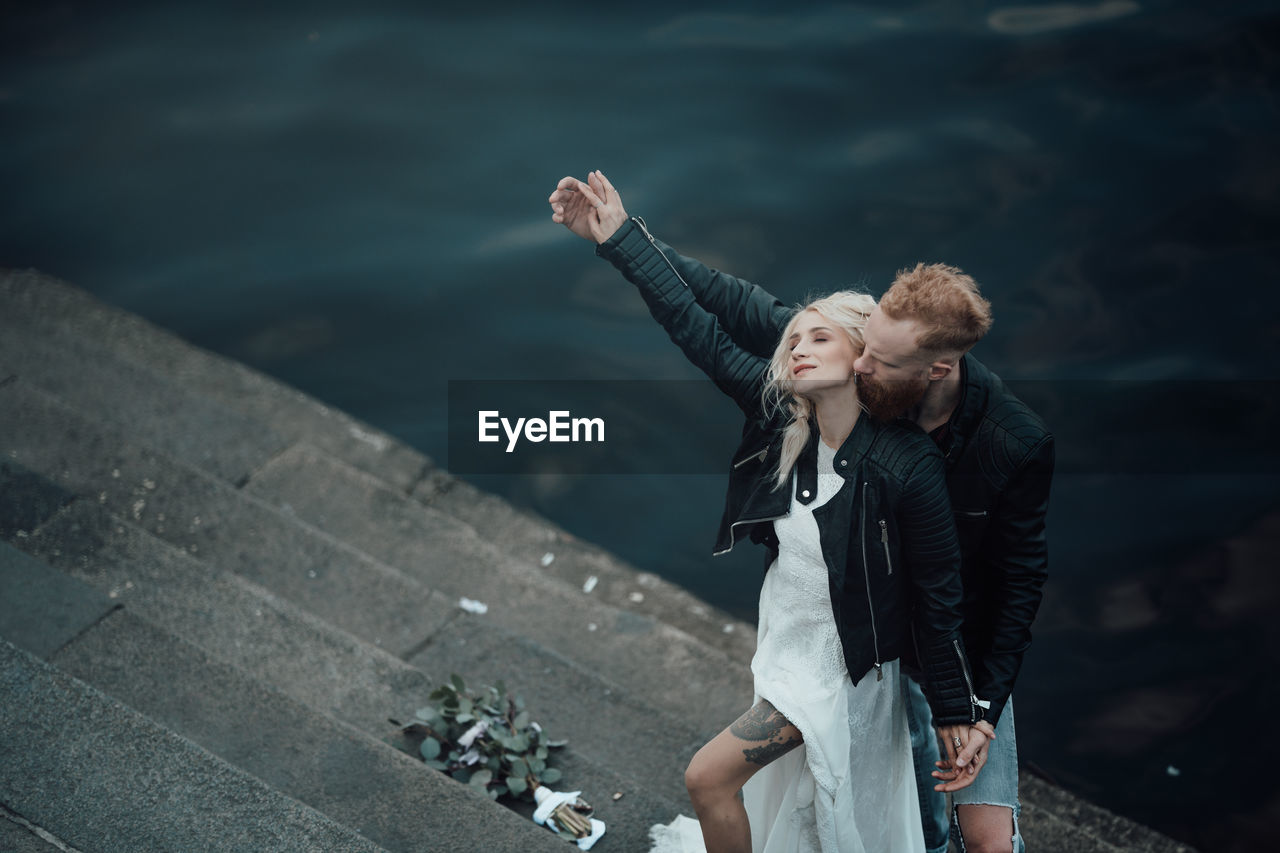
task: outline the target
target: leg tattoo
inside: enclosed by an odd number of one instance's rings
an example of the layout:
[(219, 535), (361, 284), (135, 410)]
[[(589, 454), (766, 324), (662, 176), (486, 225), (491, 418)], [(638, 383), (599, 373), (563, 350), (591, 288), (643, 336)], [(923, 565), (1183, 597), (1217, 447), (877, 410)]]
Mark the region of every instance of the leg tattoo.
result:
[(730, 730), (733, 735), (745, 741), (765, 741), (763, 745), (745, 748), (742, 753), (748, 762), (763, 766), (800, 745), (803, 738), (785, 731), (790, 725), (789, 721), (768, 702), (762, 701), (743, 715), (731, 725)]

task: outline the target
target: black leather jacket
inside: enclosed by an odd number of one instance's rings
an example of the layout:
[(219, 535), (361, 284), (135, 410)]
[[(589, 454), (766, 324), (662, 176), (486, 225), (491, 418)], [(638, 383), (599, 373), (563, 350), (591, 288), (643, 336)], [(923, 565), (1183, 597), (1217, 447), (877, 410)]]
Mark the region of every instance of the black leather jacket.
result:
[[(970, 354), (961, 363), (963, 393), (950, 422), (950, 438), (944, 448), (947, 485), (959, 533), (964, 591), (962, 608), (964, 645), (972, 663), (976, 695), (991, 705), (985, 716), (994, 725), (1013, 688), (1049, 572), (1045, 525), (1054, 461), (1054, 440), (1042, 420), (1006, 388), (1001, 380)], [(712, 313), (738, 346), (759, 356), (769, 356), (794, 311), (758, 286), (710, 268), (655, 240), (654, 244), (688, 286), (699, 304)]]
[[(961, 592), (957, 535), (947, 496), (941, 454), (927, 436), (912, 424), (882, 424), (864, 414), (837, 453), (832, 467), (846, 480), (836, 495), (814, 512), (827, 565), (833, 614), (849, 675), (854, 682), (910, 650), (924, 668), (936, 725), (973, 722), (981, 716), (959, 629)], [(596, 250), (638, 287), (651, 312), (688, 357), (740, 406), (747, 418), (740, 447), (733, 458), (725, 509), (715, 551), (722, 554), (745, 534), (777, 551), (772, 521), (790, 512), (791, 489), (773, 489), (785, 419), (765, 416), (760, 397), (767, 360), (736, 345), (712, 314), (698, 305), (694, 295), (637, 220), (631, 220)], [(797, 466), (799, 500), (817, 494), (817, 427)]]

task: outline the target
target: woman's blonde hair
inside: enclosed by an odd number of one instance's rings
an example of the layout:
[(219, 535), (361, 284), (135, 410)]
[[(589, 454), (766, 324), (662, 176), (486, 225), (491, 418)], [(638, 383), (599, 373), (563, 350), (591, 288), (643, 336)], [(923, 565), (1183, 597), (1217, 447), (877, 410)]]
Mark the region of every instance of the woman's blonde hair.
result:
[(787, 343), (804, 311), (815, 311), (831, 324), (846, 334), (856, 355), (861, 355), (865, 345), (862, 332), (869, 315), (876, 305), (875, 299), (868, 294), (845, 290), (836, 292), (800, 306), (782, 334), (768, 366), (762, 394), (762, 402), (766, 418), (776, 412), (789, 414), (790, 420), (784, 428), (784, 438), (773, 490), (781, 489), (787, 482), (794, 466), (810, 438), (810, 418), (813, 412), (813, 403), (796, 392), (789, 368), (791, 348)]

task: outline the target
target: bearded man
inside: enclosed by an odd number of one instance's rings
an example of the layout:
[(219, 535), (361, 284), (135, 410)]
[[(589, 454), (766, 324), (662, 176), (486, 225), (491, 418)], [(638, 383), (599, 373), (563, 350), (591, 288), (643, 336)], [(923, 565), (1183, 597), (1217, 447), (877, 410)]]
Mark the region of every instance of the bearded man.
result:
[[(870, 316), (863, 333), (866, 348), (852, 366), (859, 379), (859, 399), (876, 418), (908, 418), (933, 437), (944, 457), (948, 487), (959, 536), (964, 593), (962, 634), (972, 668), (971, 696), (986, 712), (973, 726), (987, 736), (945, 746), (956, 761), (942, 760), (919, 683), (905, 679), (925, 842), (930, 851), (946, 851), (952, 826), (961, 850), (1021, 853), (1016, 743), (1011, 696), (1039, 604), (1048, 566), (1045, 524), (1054, 460), (1054, 440), (1042, 420), (1006, 388), (1001, 380), (968, 352), (991, 328), (990, 306), (971, 277), (952, 266), (919, 264), (899, 273)], [(620, 240), (637, 227), (659, 249), (702, 306), (711, 312), (739, 346), (767, 359), (795, 311), (758, 286), (710, 268), (656, 240), (638, 218), (627, 216), (615, 189), (601, 173), (593, 171), (586, 182), (566, 176), (549, 198), (554, 220), (587, 239), (603, 243)], [(953, 794), (954, 814), (946, 815), (945, 793)]]

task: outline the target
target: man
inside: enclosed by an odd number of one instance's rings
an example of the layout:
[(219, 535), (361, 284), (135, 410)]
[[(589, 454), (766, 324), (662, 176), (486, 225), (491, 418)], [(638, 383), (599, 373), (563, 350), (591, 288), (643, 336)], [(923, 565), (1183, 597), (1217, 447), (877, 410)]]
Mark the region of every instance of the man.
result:
[[(958, 841), (963, 851), (1022, 851), (1018, 829), (1017, 762), (1011, 695), (1047, 574), (1045, 519), (1054, 459), (1054, 440), (1041, 420), (968, 352), (991, 326), (990, 308), (972, 279), (951, 266), (922, 264), (900, 274), (871, 315), (864, 331), (865, 349), (853, 366), (860, 379), (860, 399), (876, 417), (907, 416), (933, 437), (944, 456), (962, 554), (964, 641), (973, 669), (972, 695), (987, 709), (970, 736), (944, 745), (949, 758), (941, 761), (918, 685), (910, 690), (908, 703), (926, 843), (930, 851), (946, 851), (948, 822), (942, 795), (952, 792)], [(768, 358), (793, 312), (763, 289), (685, 258), (652, 237), (642, 221), (628, 218), (615, 189), (600, 172), (593, 172), (585, 182), (565, 177), (550, 198), (554, 221), (601, 245), (625, 229), (640, 228), (704, 306), (742, 348)], [(934, 761), (940, 769), (930, 775), (942, 781), (930, 791), (926, 774)]]

